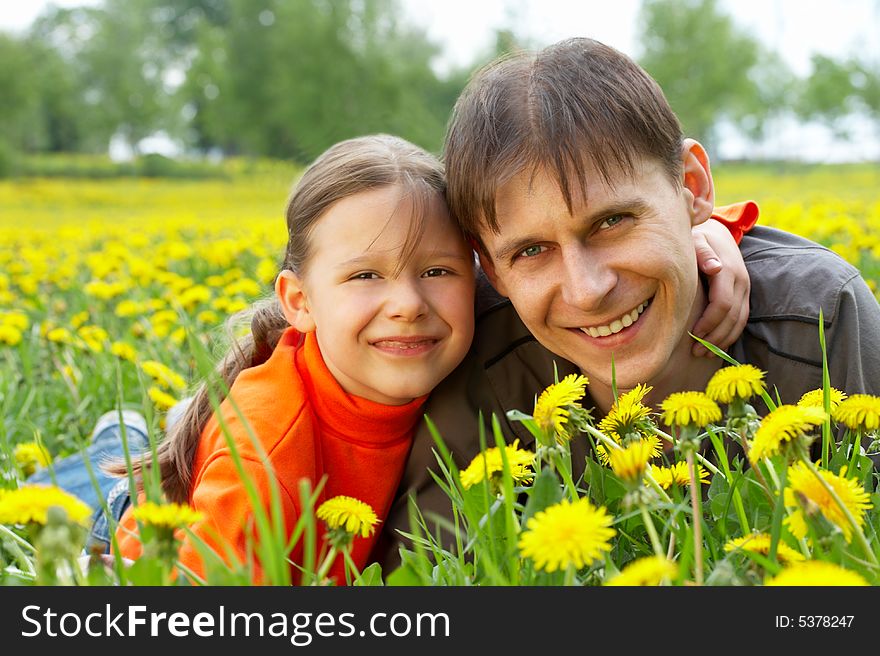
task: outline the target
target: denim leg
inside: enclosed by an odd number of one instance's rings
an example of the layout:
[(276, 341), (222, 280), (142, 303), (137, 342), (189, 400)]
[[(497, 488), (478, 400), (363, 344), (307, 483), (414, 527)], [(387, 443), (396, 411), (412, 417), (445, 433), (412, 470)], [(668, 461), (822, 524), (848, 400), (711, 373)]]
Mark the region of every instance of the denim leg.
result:
[[(84, 551), (85, 554), (99, 553), (104, 554), (109, 554), (111, 545), (110, 530), (110, 523), (102, 509), (98, 507), (93, 516), (92, 527), (89, 534)], [(131, 504), (131, 499), (129, 491), (129, 483), (127, 478), (117, 479), (116, 484), (111, 488), (107, 496), (107, 503), (110, 516), (114, 519), (114, 528), (126, 510)]]
[[(119, 479), (103, 472), (99, 466), (104, 459), (122, 459), (124, 455), (120, 424), (116, 422), (105, 426), (93, 436), (91, 443), (84, 453), (100, 488), (96, 490), (83, 459), (83, 454), (77, 453), (54, 462), (52, 466), (56, 485), (79, 498), (95, 510), (100, 508), (99, 494), (104, 499)], [(131, 456), (136, 457), (148, 447), (148, 438), (142, 426), (125, 424), (125, 431)], [(40, 484), (49, 485), (53, 483), (52, 476), (48, 468), (42, 468), (27, 479), (26, 484)]]

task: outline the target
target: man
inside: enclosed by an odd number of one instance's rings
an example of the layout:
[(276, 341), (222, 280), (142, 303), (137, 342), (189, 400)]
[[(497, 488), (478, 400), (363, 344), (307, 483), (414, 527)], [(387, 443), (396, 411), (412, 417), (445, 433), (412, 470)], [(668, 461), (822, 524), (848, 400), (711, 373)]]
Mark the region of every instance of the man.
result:
[[(462, 467), (479, 452), (478, 417), (498, 416), (508, 442), (518, 437), (524, 447), (534, 440), (520, 423), (506, 421), (508, 410), (531, 411), (536, 394), (559, 377), (580, 371), (591, 380), (583, 405), (603, 417), (613, 402), (612, 375), (620, 392), (644, 382), (653, 388), (643, 402), (654, 407), (673, 391), (702, 390), (722, 361), (694, 356), (689, 331), (707, 305), (707, 291), (696, 265), (690, 229), (706, 221), (714, 212), (714, 187), (707, 154), (698, 142), (683, 137), (677, 120), (658, 85), (635, 62), (613, 49), (588, 39), (570, 39), (533, 55), (524, 54), (492, 63), (471, 81), (456, 105), (447, 136), (445, 156), (450, 207), (467, 235), (475, 241), (482, 268), (492, 286), (479, 289), (476, 339), (467, 360), (433, 392), (425, 411)], [(751, 280), (748, 327), (727, 351), (740, 362), (758, 366), (784, 402), (795, 403), (803, 393), (822, 385), (822, 360), (818, 334), (819, 311), (823, 311), (832, 386), (850, 393), (880, 393), (880, 356), (875, 352), (880, 326), (880, 308), (856, 269), (816, 243), (769, 228), (757, 227), (742, 238), (741, 249)], [(431, 435), (425, 427), (417, 435), (396, 502), (384, 526), (386, 553), (376, 555), (388, 567), (397, 562), (396, 530), (408, 531), (407, 497), (412, 495), (423, 514), (450, 515), (450, 501), (426, 470), (437, 470)], [(748, 202), (729, 208), (729, 218), (756, 219), (757, 206)], [(584, 468), (585, 439), (572, 442), (575, 476)]]

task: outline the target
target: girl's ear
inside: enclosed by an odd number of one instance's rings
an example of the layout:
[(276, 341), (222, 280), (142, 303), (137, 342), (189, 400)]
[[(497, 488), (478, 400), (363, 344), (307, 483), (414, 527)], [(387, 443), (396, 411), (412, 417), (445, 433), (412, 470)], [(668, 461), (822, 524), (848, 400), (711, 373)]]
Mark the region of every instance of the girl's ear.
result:
[(685, 139), (682, 146), (683, 176), (683, 184), (686, 191), (690, 192), (688, 205), (692, 227), (709, 219), (714, 209), (714, 185), (711, 173), (708, 155), (700, 143), (692, 139)]
[(316, 326), (309, 308), (309, 304), (303, 284), (302, 279), (292, 271), (285, 269), (278, 274), (275, 283), (275, 291), (285, 317), (290, 325), (301, 333), (315, 332)]

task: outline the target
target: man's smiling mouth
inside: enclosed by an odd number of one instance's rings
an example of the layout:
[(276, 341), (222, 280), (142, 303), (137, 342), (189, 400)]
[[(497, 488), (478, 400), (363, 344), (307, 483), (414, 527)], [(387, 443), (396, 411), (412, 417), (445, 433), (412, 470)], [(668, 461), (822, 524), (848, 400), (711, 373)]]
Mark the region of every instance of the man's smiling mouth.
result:
[(605, 325), (598, 326), (582, 327), (579, 329), (583, 332), (594, 338), (605, 337), (615, 334), (637, 322), (644, 311), (649, 305), (652, 299), (648, 299), (629, 312)]

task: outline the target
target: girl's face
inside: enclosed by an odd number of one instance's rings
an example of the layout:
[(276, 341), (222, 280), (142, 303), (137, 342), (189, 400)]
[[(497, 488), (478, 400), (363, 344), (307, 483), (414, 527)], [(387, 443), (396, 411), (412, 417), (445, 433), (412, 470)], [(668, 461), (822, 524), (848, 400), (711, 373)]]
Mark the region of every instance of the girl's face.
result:
[(460, 363), (472, 343), (474, 325), (473, 310), (475, 275), (474, 255), (455, 226), (440, 194), (432, 198), (425, 217), (425, 228), (413, 254), (401, 269), (401, 252), (412, 222), (412, 202), (403, 198), (400, 186), (390, 186), (355, 194), (336, 203), (316, 222), (309, 239), (311, 252), (302, 277), (285, 270), (275, 287), (294, 327), (304, 333), (314, 330), (326, 365), (346, 392), (380, 403), (396, 406), (428, 393)]

